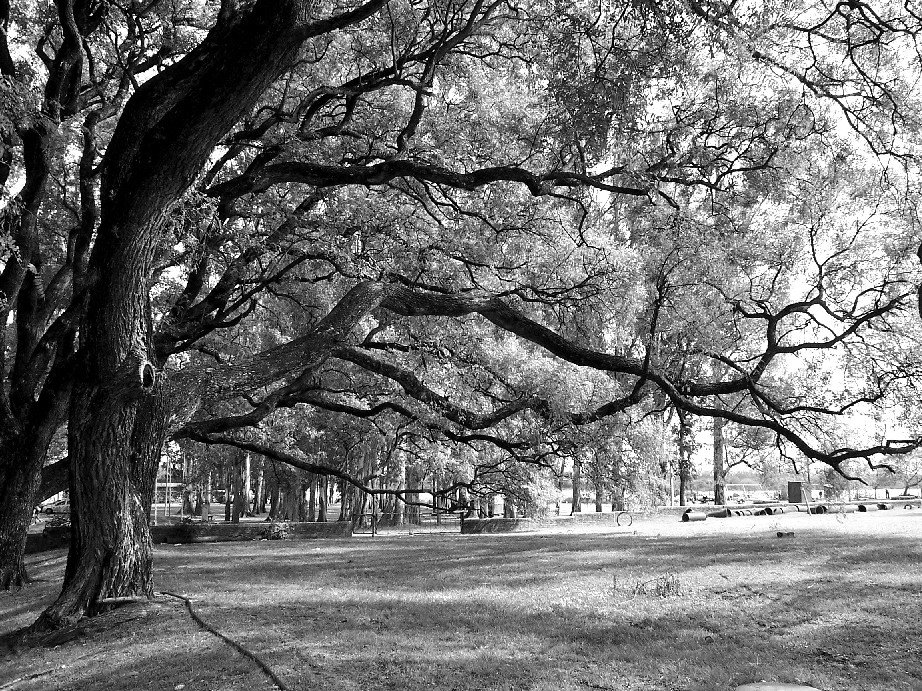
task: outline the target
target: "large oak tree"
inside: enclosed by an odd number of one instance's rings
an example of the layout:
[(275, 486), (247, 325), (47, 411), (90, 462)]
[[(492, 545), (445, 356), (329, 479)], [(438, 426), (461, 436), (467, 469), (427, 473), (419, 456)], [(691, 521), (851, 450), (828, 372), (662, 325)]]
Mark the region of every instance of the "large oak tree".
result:
[[(899, 68), (913, 53), (917, 17), (901, 9), (875, 10), (862, 3), (740, 9), (720, 3), (625, 4), (606, 12), (582, 3), (377, 0), (361, 3), (226, 0), (196, 12), (177, 4), (59, 0), (43, 22), (36, 8), (4, 10), (0, 55), (5, 101), (0, 157), (6, 199), (1, 222), (10, 241), (2, 273), (3, 370), (0, 487), (0, 586), (22, 583), (25, 530), (52, 437), (66, 420), (74, 525), (63, 591), (37, 625), (48, 628), (97, 609), (110, 597), (151, 594), (148, 513), (161, 444), (167, 436), (240, 446), (316, 472), (325, 468), (234, 431), (269, 424), (277, 411), (306, 405), (361, 417), (378, 412), (362, 403), (355, 382), (394, 382), (374, 403), (411, 419), (432, 410), (428, 427), (439, 440), (493, 446), (526, 462), (553, 452), (527, 436), (526, 417), (552, 436), (556, 425), (583, 425), (641, 406), (678, 408), (768, 430), (796, 452), (831, 464), (906, 451), (908, 447), (835, 445), (817, 433), (825, 420), (861, 401), (878, 402), (916, 375), (913, 359), (879, 335), (902, 325), (915, 297), (915, 276), (907, 269), (915, 179), (906, 138), (915, 128), (912, 79)], [(796, 184), (811, 164), (832, 189), (844, 161), (879, 186), (887, 208), (872, 208), (858, 230), (878, 241), (881, 218), (901, 227), (865, 276), (846, 235), (823, 220), (797, 225), (811, 195)], [(813, 398), (787, 384), (784, 362), (816, 367), (819, 353), (844, 351), (862, 359), (871, 386)], [(553, 360), (552, 370), (592, 386), (594, 395), (572, 397), (514, 377), (515, 365), (496, 366), (494, 352), (513, 337), (524, 357)], [(256, 348), (239, 346), (240, 327), (270, 317), (277, 300), (297, 304)], [(425, 357), (443, 367), (441, 383), (414, 374)], [(31, 44), (42, 65), (25, 56)]]

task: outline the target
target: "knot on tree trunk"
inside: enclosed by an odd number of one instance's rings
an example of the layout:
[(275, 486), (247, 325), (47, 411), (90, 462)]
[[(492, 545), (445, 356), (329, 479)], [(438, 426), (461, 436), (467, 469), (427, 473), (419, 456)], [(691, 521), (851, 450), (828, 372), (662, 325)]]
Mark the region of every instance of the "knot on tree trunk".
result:
[(142, 387), (146, 391), (152, 390), (156, 381), (156, 371), (152, 363), (146, 360), (145, 360), (140, 363), (138, 372)]
[[(136, 346), (129, 352), (120, 369), (121, 378), (126, 392), (130, 397), (152, 393), (157, 384), (158, 373), (154, 363), (147, 357), (147, 353), (143, 348)], [(140, 392), (137, 386), (140, 385)]]

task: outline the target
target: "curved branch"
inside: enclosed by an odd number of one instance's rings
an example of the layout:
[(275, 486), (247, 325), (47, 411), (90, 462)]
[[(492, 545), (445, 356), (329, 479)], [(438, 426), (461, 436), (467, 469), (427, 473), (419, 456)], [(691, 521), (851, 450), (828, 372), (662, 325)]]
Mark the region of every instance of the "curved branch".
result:
[(605, 181), (615, 173), (608, 171), (599, 177), (564, 171), (552, 171), (545, 173), (534, 173), (517, 166), (494, 166), (466, 172), (452, 170), (441, 166), (408, 160), (397, 159), (366, 166), (339, 166), (305, 162), (286, 162), (264, 166), (251, 175), (243, 175), (211, 187), (207, 192), (211, 196), (227, 199), (264, 191), (274, 185), (285, 183), (301, 183), (321, 188), (348, 185), (376, 186), (386, 184), (396, 178), (408, 178), (470, 191), (498, 182), (515, 182), (525, 185), (534, 196), (550, 195), (555, 187), (587, 186), (617, 194), (639, 197), (649, 197), (650, 189), (611, 184)]

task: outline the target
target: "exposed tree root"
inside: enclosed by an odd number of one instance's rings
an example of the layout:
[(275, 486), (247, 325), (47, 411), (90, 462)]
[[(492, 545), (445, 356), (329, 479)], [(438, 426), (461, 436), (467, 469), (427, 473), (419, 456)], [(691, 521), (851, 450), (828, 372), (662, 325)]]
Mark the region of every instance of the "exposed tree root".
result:
[(280, 691), (292, 691), (281, 678), (259, 657), (241, 644), (224, 635), (195, 612), (191, 599), (181, 595), (161, 590), (160, 594), (175, 598), (183, 601), (193, 620), (202, 628), (220, 639), (256, 664), (271, 680)]
[(56, 671), (58, 668), (54, 667), (42, 671), (13, 679), (10, 681), (0, 685), (0, 691), (4, 691), (11, 689), (24, 682), (33, 680), (40, 677), (48, 675)]

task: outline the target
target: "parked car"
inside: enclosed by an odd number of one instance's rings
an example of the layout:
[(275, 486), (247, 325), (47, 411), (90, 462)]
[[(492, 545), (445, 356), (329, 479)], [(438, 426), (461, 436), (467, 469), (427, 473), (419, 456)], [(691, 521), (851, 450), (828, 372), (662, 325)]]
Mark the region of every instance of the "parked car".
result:
[(70, 503), (68, 499), (61, 499), (48, 504), (42, 505), (40, 508), (40, 512), (51, 515), (56, 513), (65, 514), (70, 513)]

